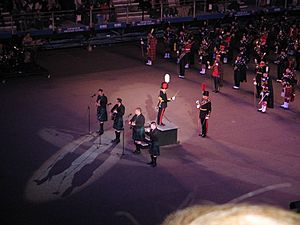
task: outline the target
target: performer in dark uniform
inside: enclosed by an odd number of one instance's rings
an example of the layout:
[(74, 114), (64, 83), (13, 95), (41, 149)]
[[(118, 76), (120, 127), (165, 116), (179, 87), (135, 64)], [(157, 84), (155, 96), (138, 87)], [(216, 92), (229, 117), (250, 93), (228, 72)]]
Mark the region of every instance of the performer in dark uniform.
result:
[(132, 129), (132, 139), (133, 139), (136, 146), (136, 150), (132, 153), (139, 154), (142, 152), (140, 151), (141, 147), (141, 142), (145, 140), (145, 131), (144, 126), (145, 122), (145, 118), (140, 107), (139, 109), (139, 107), (135, 109), (135, 114), (131, 119), (129, 123)]
[(159, 137), (159, 132), (158, 130), (155, 122), (152, 122), (150, 126), (150, 129), (148, 133), (150, 138), (149, 151), (150, 157), (151, 155), (151, 161), (147, 164), (150, 165), (153, 167), (156, 167), (157, 165), (157, 158), (160, 154)]
[(175, 100), (175, 96), (174, 96), (171, 98), (167, 98), (167, 94), (166, 92), (168, 88), (168, 83), (164, 82), (161, 85), (161, 89), (158, 98), (159, 100), (158, 105), (158, 109), (157, 124), (160, 125), (164, 126), (165, 124), (162, 123), (162, 121), (165, 111), (167, 107), (167, 102), (169, 102)]
[(288, 58), (286, 53), (283, 49), (277, 59), (278, 64), (277, 69), (277, 82), (280, 82), (282, 79), (283, 75), (285, 71), (288, 66)]
[(188, 69), (189, 67), (189, 54), (191, 53), (192, 43), (190, 39), (186, 42), (185, 42), (181, 53), (178, 59), (179, 61), (179, 78), (184, 78), (185, 76), (185, 69)]
[(254, 79), (254, 84), (256, 87), (256, 97), (259, 98), (262, 88), (261, 85), (261, 80), (263, 76), (261, 76), (265, 73), (268, 73), (269, 72), (269, 68), (268, 67), (264, 61), (261, 61), (259, 65), (256, 66), (256, 75)]
[(174, 33), (172, 32), (170, 27), (168, 26), (164, 32), (164, 41), (165, 51), (164, 58), (166, 59), (170, 59), (171, 57), (171, 52), (174, 40)]
[(121, 98), (117, 98), (116, 103), (112, 109), (111, 108), (112, 120), (114, 121), (113, 124), (113, 128), (115, 129), (115, 133), (116, 137), (112, 142), (119, 143), (120, 141), (120, 134), (123, 129), (123, 116), (125, 113), (125, 107), (122, 103), (122, 99)]
[(101, 89), (99, 89), (98, 92), (97, 101), (96, 99), (97, 113), (97, 118), (99, 122), (100, 126), (99, 132), (98, 130), (99, 135), (102, 135), (104, 132), (103, 125), (104, 127), (104, 121), (105, 123), (108, 119), (107, 118), (107, 109), (106, 107), (108, 102), (107, 98), (104, 94), (103, 90)]
[(273, 92), (272, 81), (268, 74), (269, 73), (263, 73), (263, 75), (261, 79), (261, 89), (259, 105), (261, 105), (261, 108), (257, 110), (260, 112), (265, 113), (266, 113), (267, 107), (272, 108), (273, 108)]
[(243, 82), (247, 80), (246, 76), (246, 72), (247, 68), (246, 61), (239, 55), (238, 55), (233, 65), (234, 67), (234, 84), (233, 88), (235, 89), (239, 89), (240, 87), (240, 82)]
[(212, 108), (211, 106), (211, 102), (209, 98), (209, 92), (204, 90), (202, 100), (200, 101), (198, 100), (196, 101), (197, 107), (199, 110), (199, 117), (201, 122), (201, 126), (202, 132), (199, 136), (206, 137), (208, 125), (207, 120), (209, 119), (211, 112)]

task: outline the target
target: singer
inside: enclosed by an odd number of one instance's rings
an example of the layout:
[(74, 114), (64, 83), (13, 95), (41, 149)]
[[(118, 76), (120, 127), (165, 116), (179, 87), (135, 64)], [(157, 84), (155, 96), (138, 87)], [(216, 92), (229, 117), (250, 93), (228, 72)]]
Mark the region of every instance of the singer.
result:
[(135, 146), (136, 144), (136, 150), (132, 153), (136, 154), (140, 154), (141, 153), (140, 148), (141, 150), (141, 144), (145, 139), (145, 131), (144, 126), (145, 122), (145, 118), (140, 107), (139, 109), (139, 107), (135, 109), (135, 114), (131, 119), (129, 123), (132, 129), (132, 138), (134, 141)]
[(117, 98), (116, 103), (112, 109), (111, 108), (112, 120), (114, 121), (113, 124), (113, 128), (115, 129), (115, 133), (116, 137), (112, 142), (118, 144), (120, 141), (120, 136), (121, 132), (124, 128), (123, 127), (123, 116), (125, 113), (125, 107), (122, 103), (122, 99), (121, 98)]
[[(107, 98), (104, 94), (103, 90), (101, 89), (98, 90), (98, 95), (96, 100), (97, 114), (97, 118), (99, 122), (100, 128), (98, 132), (100, 136), (101, 135), (104, 133), (104, 127), (103, 129), (104, 123), (108, 120), (107, 117), (107, 109), (106, 107), (108, 102)], [(95, 95), (91, 96), (94, 97)]]

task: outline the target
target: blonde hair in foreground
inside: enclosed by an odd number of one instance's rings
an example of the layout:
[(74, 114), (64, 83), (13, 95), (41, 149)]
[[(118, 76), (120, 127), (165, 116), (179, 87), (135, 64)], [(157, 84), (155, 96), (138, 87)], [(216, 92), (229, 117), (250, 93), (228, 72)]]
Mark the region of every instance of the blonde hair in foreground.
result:
[(169, 215), (165, 220), (162, 225), (300, 225), (300, 215), (293, 212), (278, 208), (265, 205), (229, 204), (227, 205), (199, 205), (186, 208), (187, 209), (180, 210)]

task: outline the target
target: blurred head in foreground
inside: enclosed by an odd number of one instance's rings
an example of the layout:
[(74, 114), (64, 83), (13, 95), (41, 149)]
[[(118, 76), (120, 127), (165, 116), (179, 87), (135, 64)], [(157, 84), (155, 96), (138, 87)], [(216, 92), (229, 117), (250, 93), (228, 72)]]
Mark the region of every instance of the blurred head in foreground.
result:
[(189, 207), (185, 209), (177, 211), (169, 215), (161, 225), (300, 225), (300, 215), (293, 212), (278, 208), (265, 205), (229, 204), (227, 205), (201, 205)]

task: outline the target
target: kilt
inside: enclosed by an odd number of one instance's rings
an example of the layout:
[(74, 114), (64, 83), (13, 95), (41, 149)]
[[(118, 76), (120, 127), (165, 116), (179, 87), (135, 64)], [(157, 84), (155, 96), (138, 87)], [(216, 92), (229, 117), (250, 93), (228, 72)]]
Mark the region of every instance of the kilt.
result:
[(288, 86), (284, 88), (284, 97), (287, 98), (291, 98), (293, 94), (293, 87), (292, 86)]
[(159, 156), (160, 154), (160, 150), (159, 143), (157, 142), (151, 142), (150, 145), (149, 149), (149, 153), (150, 155)]
[(106, 108), (102, 107), (98, 107), (97, 110), (97, 118), (99, 122), (104, 122), (108, 120), (107, 112)]
[(144, 127), (138, 127), (140, 128), (134, 127), (133, 126), (132, 139), (135, 141), (144, 141), (145, 139), (145, 132)]
[(152, 47), (148, 48), (147, 56), (148, 54), (148, 57), (152, 60), (150, 61), (155, 61), (156, 57), (156, 48), (153, 47), (151, 48)]
[(119, 131), (123, 130), (123, 117), (115, 117), (114, 121), (113, 126), (114, 129)]

